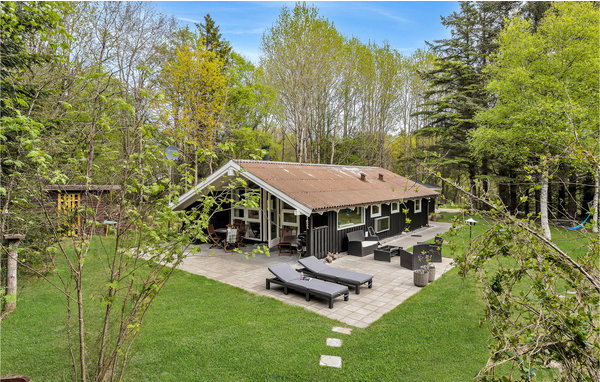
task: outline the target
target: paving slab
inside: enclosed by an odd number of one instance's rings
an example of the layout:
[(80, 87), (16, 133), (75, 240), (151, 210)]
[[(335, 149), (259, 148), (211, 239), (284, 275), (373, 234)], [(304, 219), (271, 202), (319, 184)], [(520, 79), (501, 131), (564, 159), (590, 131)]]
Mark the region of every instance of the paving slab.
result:
[[(229, 284), (256, 294), (271, 297), (290, 304), (302, 307), (313, 312), (336, 320), (345, 324), (363, 328), (366, 327), (422, 289), (413, 285), (413, 271), (400, 267), (400, 257), (393, 257), (391, 262), (374, 261), (372, 254), (364, 257), (350, 256), (343, 252), (330, 266), (373, 275), (373, 285), (371, 289), (363, 286), (359, 295), (351, 291), (348, 302), (340, 298), (335, 298), (333, 309), (328, 309), (327, 301), (315, 297), (309, 302), (305, 301), (304, 294), (291, 291), (287, 296), (282, 293), (282, 287), (271, 283), (271, 290), (266, 290), (265, 279), (273, 277), (267, 267), (280, 263), (286, 263), (297, 269), (300, 268), (297, 255), (278, 256), (277, 251), (268, 256), (262, 254), (246, 259), (244, 255), (235, 253), (226, 253), (221, 250), (209, 249), (208, 243), (197, 247), (201, 252), (189, 255), (178, 268), (185, 271)], [(428, 240), (441, 233), (448, 231), (451, 224), (436, 222), (427, 227), (385, 240), (383, 244), (402, 246), (407, 249), (420, 241)], [(452, 259), (442, 257), (442, 263), (436, 263), (436, 280), (452, 267)], [(250, 253), (258, 245), (248, 245), (242, 249)]]
[(352, 333), (352, 329), (351, 328), (341, 327), (333, 327), (332, 330), (334, 332), (350, 335)]
[(343, 342), (341, 339), (333, 338), (327, 338), (326, 341), (326, 345), (332, 347), (341, 347)]
[(337, 368), (341, 368), (342, 366), (342, 361), (341, 357), (337, 356), (321, 355), (320, 361), (320, 365), (323, 366), (333, 367)]

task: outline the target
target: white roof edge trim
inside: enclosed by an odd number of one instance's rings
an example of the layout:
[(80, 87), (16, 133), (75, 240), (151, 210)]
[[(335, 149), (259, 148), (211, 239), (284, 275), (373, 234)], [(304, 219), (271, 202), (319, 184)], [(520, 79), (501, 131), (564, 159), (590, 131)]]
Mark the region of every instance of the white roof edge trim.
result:
[(240, 166), (231, 160), (229, 162), (209, 176), (203, 181), (199, 183), (184, 194), (178, 199), (177, 204), (170, 203), (169, 207), (173, 210), (176, 211), (184, 209), (190, 205), (197, 200), (199, 196), (198, 193), (207, 186), (211, 184), (223, 175), (226, 174), (229, 169), (240, 170)]
[(255, 183), (281, 200), (292, 206), (306, 216), (310, 216), (312, 212), (311, 208), (304, 205), (268, 184), (239, 165), (232, 160), (230, 161), (197, 185), (180, 197), (177, 204), (170, 204), (170, 208), (176, 211), (184, 209), (190, 205), (198, 199), (198, 193), (207, 186), (232, 169), (236, 171), (241, 171), (240, 175)]
[(244, 169), (242, 176), (255, 183), (267, 191), (281, 200), (292, 206), (306, 216), (310, 216), (312, 212), (312, 209), (300, 203), (286, 194), (277, 189), (265, 182), (261, 179), (253, 174), (249, 171)]

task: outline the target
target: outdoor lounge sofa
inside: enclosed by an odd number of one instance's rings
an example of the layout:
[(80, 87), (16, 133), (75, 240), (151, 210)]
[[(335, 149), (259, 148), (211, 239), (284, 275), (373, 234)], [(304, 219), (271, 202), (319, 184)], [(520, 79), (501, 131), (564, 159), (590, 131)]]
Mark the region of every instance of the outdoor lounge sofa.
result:
[(400, 247), (398, 250), (400, 258), (400, 263), (401, 267), (413, 270), (419, 269), (422, 266), (427, 265), (424, 257), (418, 255), (420, 254), (414, 250), (418, 247), (414, 245), (413, 250), (413, 254), (407, 251)]
[(348, 243), (348, 254), (358, 256), (365, 256), (371, 254), (379, 245), (377, 240), (369, 238), (365, 239), (364, 231), (360, 230), (358, 231), (354, 231), (347, 233)]
[(310, 301), (311, 295), (322, 297), (329, 301), (329, 309), (333, 308), (333, 302), (336, 297), (344, 296), (344, 301), (348, 301), (349, 297), (349, 290), (347, 286), (337, 284), (317, 279), (316, 278), (302, 279), (300, 273), (295, 270), (287, 263), (281, 263), (268, 268), (276, 277), (266, 279), (266, 289), (270, 289), (270, 284), (272, 283), (284, 286), (284, 294), (288, 295), (288, 289), (295, 290), (305, 294), (306, 301)]
[(429, 262), (442, 262), (442, 258), (441, 253), (442, 244), (433, 243), (429, 243), (419, 242), (413, 248), (413, 252), (416, 254), (421, 254), (424, 252), (426, 256), (430, 256)]
[(310, 256), (297, 261), (306, 268), (300, 270), (309, 276), (336, 283), (355, 287), (356, 294), (360, 294), (360, 285), (368, 283), (368, 288), (372, 288), (372, 282), (373, 276), (368, 274), (360, 273), (332, 267), (329, 266), (320, 261), (315, 256)]

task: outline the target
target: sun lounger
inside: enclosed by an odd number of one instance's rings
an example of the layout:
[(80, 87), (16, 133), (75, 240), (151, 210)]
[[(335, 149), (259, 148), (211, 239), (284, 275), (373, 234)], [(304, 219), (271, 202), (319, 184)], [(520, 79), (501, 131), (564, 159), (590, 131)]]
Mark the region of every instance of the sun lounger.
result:
[(356, 294), (360, 294), (360, 285), (367, 283), (369, 288), (372, 288), (372, 282), (373, 276), (368, 274), (360, 273), (337, 268), (331, 267), (323, 263), (313, 256), (312, 256), (298, 260), (305, 268), (300, 271), (302, 271), (309, 276), (324, 280), (355, 287)]
[(344, 301), (348, 301), (349, 293), (348, 287), (325, 281), (314, 278), (301, 279), (301, 274), (292, 268), (289, 264), (281, 263), (268, 268), (276, 277), (266, 279), (266, 289), (270, 289), (270, 283), (284, 286), (284, 294), (288, 295), (288, 289), (295, 290), (305, 294), (306, 301), (310, 301), (311, 295), (322, 297), (328, 299), (329, 303), (329, 309), (333, 308), (333, 300), (339, 296), (344, 296)]

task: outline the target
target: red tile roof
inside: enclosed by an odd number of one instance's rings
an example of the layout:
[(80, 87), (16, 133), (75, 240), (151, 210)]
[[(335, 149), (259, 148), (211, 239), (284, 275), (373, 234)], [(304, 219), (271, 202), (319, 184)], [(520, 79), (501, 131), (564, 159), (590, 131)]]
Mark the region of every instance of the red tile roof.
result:
[[(238, 165), (272, 187), (282, 192), (300, 203), (316, 211), (351, 206), (362, 205), (435, 196), (439, 193), (383, 168), (373, 167), (314, 164), (308, 164), (262, 161), (234, 160)], [(365, 180), (361, 180), (361, 173), (365, 175)]]

